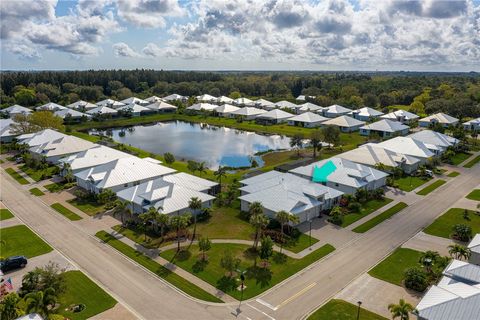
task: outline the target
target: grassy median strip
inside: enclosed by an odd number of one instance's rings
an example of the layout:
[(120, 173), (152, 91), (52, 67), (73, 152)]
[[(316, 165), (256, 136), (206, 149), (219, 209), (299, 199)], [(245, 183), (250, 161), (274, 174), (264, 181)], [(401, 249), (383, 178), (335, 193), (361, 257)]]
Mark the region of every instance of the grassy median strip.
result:
[(19, 183), (23, 185), (29, 184), (30, 183), (17, 172), (12, 168), (6, 168), (5, 171), (13, 178)]
[(11, 212), (10, 210), (6, 209), (0, 209), (0, 221), (9, 219), (14, 217), (14, 216)]
[(456, 177), (460, 175), (460, 173), (456, 171), (453, 171), (448, 174), (446, 175), (449, 177)]
[(369, 230), (382, 222), (387, 219), (388, 219), (394, 215), (408, 206), (407, 204), (403, 202), (399, 202), (390, 208), (364, 223), (352, 230), (355, 232), (359, 233), (363, 233)]
[(435, 181), (431, 184), (417, 192), (415, 192), (419, 195), (426, 195), (430, 193), (439, 187), (446, 183), (446, 181), (441, 179)]
[(51, 209), (52, 208), (67, 218), (73, 221), (81, 220), (83, 218), (64, 206), (63, 205), (59, 203), (55, 203), (51, 205)]
[(356, 320), (354, 319), (363, 320), (386, 320), (388, 319), (362, 308), (359, 313), (359, 317), (357, 319), (358, 306), (350, 303), (343, 300), (336, 299), (332, 299), (308, 317), (308, 320)]
[(39, 196), (43, 196), (44, 194), (40, 189), (36, 188), (33, 188), (29, 190), (32, 195)]
[(111, 235), (104, 231), (100, 231), (96, 233), (97, 237), (106, 243), (149, 270), (170, 283), (187, 294), (191, 296), (205, 301), (216, 302), (223, 302), (222, 300), (207, 292), (164, 267), (148, 257), (132, 248), (126, 244), (115, 238)]
[(474, 190), (466, 196), (466, 198), (471, 200), (480, 201), (480, 189), (476, 189)]
[(476, 157), (464, 165), (464, 167), (469, 168), (473, 167), (473, 166), (479, 162), (480, 162), (480, 155)]

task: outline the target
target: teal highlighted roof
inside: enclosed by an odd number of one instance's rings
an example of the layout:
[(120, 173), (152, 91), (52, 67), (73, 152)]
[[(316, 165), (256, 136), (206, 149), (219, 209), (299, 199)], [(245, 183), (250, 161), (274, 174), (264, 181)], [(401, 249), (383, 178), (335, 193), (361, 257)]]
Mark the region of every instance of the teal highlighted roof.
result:
[(315, 166), (313, 170), (313, 174), (312, 179), (313, 182), (319, 182), (317, 183), (328, 182), (327, 177), (337, 169), (337, 168), (334, 163), (330, 160), (320, 167)]

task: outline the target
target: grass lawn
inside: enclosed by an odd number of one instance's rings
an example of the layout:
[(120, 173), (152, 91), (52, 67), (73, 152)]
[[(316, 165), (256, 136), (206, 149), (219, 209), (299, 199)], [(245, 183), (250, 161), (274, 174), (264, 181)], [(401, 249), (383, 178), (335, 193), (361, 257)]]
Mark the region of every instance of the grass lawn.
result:
[(408, 206), (406, 203), (400, 202), (390, 208), (381, 213), (373, 218), (369, 220), (357, 227), (353, 229), (353, 231), (359, 233), (363, 233), (369, 230), (392, 216)]
[(432, 192), (439, 187), (446, 183), (446, 181), (441, 179), (438, 179), (426, 187), (417, 192), (415, 192), (419, 195), (426, 195)]
[(480, 162), (480, 155), (476, 157), (464, 165), (464, 167), (469, 168), (473, 167), (473, 166), (479, 162)]
[(62, 191), (64, 189), (64, 185), (60, 183), (52, 183), (44, 186), (49, 192), (53, 193)]
[(54, 173), (58, 171), (58, 167), (54, 166), (48, 167), (44, 169), (34, 169), (29, 167), (25, 165), (21, 165), (23, 166), (19, 167), (20, 169), (34, 180), (38, 182), (38, 181), (43, 180), (43, 179), (52, 177)]
[[(101, 288), (80, 271), (66, 271), (64, 275), (66, 283), (66, 292), (59, 297), (59, 301), (60, 305), (57, 312), (70, 319), (75, 320), (80, 320), (87, 319), (111, 308), (118, 302), (108, 294)], [(83, 304), (87, 307), (81, 311), (76, 313), (66, 310), (70, 305)]]
[(480, 201), (480, 189), (476, 189), (474, 190), (465, 197), (472, 200)]
[[(357, 318), (358, 306), (352, 304), (343, 300), (336, 299), (332, 299), (308, 317), (308, 320), (356, 320)], [(387, 320), (387, 319), (379, 315), (362, 308), (361, 307), (360, 313), (359, 320)]]
[(381, 280), (389, 282), (396, 285), (402, 286), (402, 282), (404, 278), (404, 273), (407, 268), (413, 267), (419, 265), (419, 260), (422, 254), (422, 252), (406, 248), (397, 248), (396, 250), (376, 266), (368, 272), (372, 276)]
[(4, 162), (1, 158), (0, 160), (0, 164), (3, 164)]
[(451, 208), (445, 213), (439, 217), (430, 225), (423, 231), (426, 233), (432, 235), (446, 238), (450, 238), (450, 234), (452, 233), (452, 229), (455, 224), (463, 224), (468, 225), (472, 228), (473, 234), (480, 233), (480, 216), (475, 214), (473, 210), (467, 210), (470, 220), (467, 220), (463, 217), (465, 209), (457, 208)]
[(73, 221), (81, 220), (83, 218), (81, 217), (69, 209), (63, 206), (63, 205), (59, 203), (55, 203), (51, 205), (52, 208), (67, 218)]
[(126, 244), (116, 239), (105, 231), (100, 231), (95, 235), (103, 241), (152, 272), (170, 283), (190, 296), (203, 300), (213, 302), (221, 302), (223, 301), (214, 296), (176, 274), (172, 272), (148, 257), (132, 248)]
[(17, 172), (12, 168), (6, 168), (5, 171), (13, 178), (19, 183), (23, 185), (29, 184), (30, 183)]
[(471, 156), (471, 155), (472, 154), (468, 153), (459, 152), (452, 156), (451, 160), (453, 165), (458, 165), (463, 162)]
[(90, 200), (84, 200), (77, 198), (68, 201), (70, 204), (74, 206), (88, 215), (93, 216), (99, 213), (103, 213), (105, 210), (104, 205)]
[(6, 209), (0, 209), (0, 221), (9, 219), (14, 217), (14, 216), (11, 212), (10, 210)]
[(456, 171), (453, 171), (448, 174), (446, 175), (449, 177), (456, 177), (460, 175), (460, 173)]
[(396, 179), (395, 178), (395, 183), (398, 184), (398, 188), (404, 191), (409, 192), (429, 181), (431, 178), (426, 179), (418, 177), (412, 176), (408, 176)]
[[(282, 247), (294, 253), (298, 253), (304, 250), (309, 247), (310, 247), (310, 242), (312, 246), (313, 245), (319, 241), (319, 240), (313, 237), (311, 237), (311, 243), (310, 240), (310, 236), (307, 234), (301, 233), (299, 237), (297, 239), (293, 239)], [(276, 242), (277, 246), (281, 246), (277, 243)]]
[(28, 191), (33, 195), (38, 196), (43, 196), (44, 194), (40, 189), (36, 188), (33, 188)]
[(361, 211), (358, 213), (351, 213), (344, 216), (344, 220), (341, 226), (346, 227), (351, 224), (366, 216), (384, 206), (394, 200), (389, 198), (384, 197), (384, 199), (380, 200), (371, 200), (362, 205)]
[(171, 241), (164, 242), (161, 237), (157, 235), (153, 235), (149, 230), (145, 239), (145, 234), (142, 228), (135, 229), (132, 227), (124, 227), (121, 225), (116, 225), (111, 228), (116, 231), (131, 240), (147, 248), (152, 249), (171, 244)]
[(24, 224), (0, 229), (0, 235), (3, 242), (0, 243), (0, 251), (2, 256), (6, 257), (18, 255), (22, 255), (29, 258), (44, 254), (52, 251), (52, 248), (28, 228)]
[(161, 256), (223, 291), (238, 299), (241, 297), (241, 292), (235, 289), (239, 285), (235, 280), (226, 276), (226, 271), (220, 265), (220, 261), (225, 251), (229, 251), (236, 257), (241, 259), (240, 270), (246, 270), (245, 281), (244, 299), (248, 299), (254, 297), (301, 270), (335, 250), (334, 247), (328, 244), (314, 251), (302, 259), (293, 259), (289, 257), (275, 253), (274, 257), (270, 258), (270, 265), (267, 269), (260, 266), (260, 258), (257, 262), (257, 266), (254, 266), (254, 257), (249, 250), (250, 246), (238, 244), (212, 244), (211, 249), (207, 252), (208, 260), (206, 264), (199, 259), (200, 253), (197, 245), (192, 245), (188, 251), (182, 251), (180, 255), (176, 255), (176, 249), (172, 249), (161, 253)]

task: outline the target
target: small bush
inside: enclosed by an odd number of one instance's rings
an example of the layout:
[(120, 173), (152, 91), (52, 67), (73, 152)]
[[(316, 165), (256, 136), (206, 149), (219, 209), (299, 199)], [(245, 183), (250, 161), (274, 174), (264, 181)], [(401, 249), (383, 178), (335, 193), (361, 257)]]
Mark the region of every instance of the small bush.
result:
[(452, 238), (460, 241), (467, 242), (472, 238), (472, 229), (470, 226), (463, 224), (457, 224), (453, 226), (452, 231)]
[(413, 268), (408, 268), (405, 272), (405, 276), (404, 283), (406, 288), (421, 292), (425, 291), (429, 284), (428, 277), (427, 273), (422, 269), (417, 267), (411, 267)]
[(326, 220), (336, 225), (341, 225), (343, 222), (343, 215), (339, 213), (335, 213)]

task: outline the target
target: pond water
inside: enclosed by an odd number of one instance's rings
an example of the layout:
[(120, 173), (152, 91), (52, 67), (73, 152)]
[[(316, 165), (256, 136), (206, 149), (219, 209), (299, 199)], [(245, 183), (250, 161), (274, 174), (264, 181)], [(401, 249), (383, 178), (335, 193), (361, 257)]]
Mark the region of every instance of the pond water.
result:
[(177, 160), (186, 160), (205, 161), (209, 168), (216, 169), (220, 166), (227, 166), (236, 168), (250, 166), (252, 157), (257, 161), (259, 165), (263, 165), (262, 158), (254, 154), (271, 150), (290, 149), (290, 138), (277, 135), (266, 136), (250, 132), (223, 127), (212, 126), (207, 124), (192, 123), (180, 121), (158, 122), (151, 125), (141, 125), (125, 128), (117, 128), (105, 130), (93, 130), (89, 133), (98, 133), (110, 136), (116, 141), (125, 144), (140, 148), (146, 151), (162, 155), (167, 152), (172, 153)]

